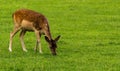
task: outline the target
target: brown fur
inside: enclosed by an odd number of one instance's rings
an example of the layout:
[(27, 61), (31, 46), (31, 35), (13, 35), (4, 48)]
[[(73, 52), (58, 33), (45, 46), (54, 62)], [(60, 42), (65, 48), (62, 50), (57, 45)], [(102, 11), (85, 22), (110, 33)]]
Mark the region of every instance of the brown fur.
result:
[[(23, 50), (26, 51), (27, 51), (24, 44), (23, 37), (25, 35), (26, 31), (34, 31), (36, 35), (37, 39), (37, 41), (35, 49), (36, 51), (39, 46), (41, 33), (42, 34), (45, 34), (46, 38), (45, 36), (46, 40), (49, 40), (50, 49), (55, 51), (50, 51), (54, 54), (56, 54), (55, 48), (58, 46), (54, 47), (56, 44), (55, 40), (53, 40), (51, 36), (48, 22), (44, 15), (41, 14), (37, 12), (30, 10), (26, 9), (22, 9), (20, 10), (19, 10), (13, 13), (12, 18), (13, 16), (14, 24), (14, 28), (12, 33), (11, 31), (10, 38), (9, 51), (12, 51), (12, 39), (16, 33), (20, 30), (21, 30), (20, 37), (21, 42)], [(41, 43), (40, 46), (40, 52), (42, 52), (41, 49)], [(59, 39), (60, 36), (59, 36), (55, 39)], [(53, 43), (54, 41), (54, 45)]]
[(33, 26), (37, 29), (39, 30), (40, 29), (46, 25), (44, 24), (48, 24), (47, 20), (42, 14), (35, 12), (31, 10), (22, 9), (17, 11), (13, 14), (14, 20), (16, 20), (20, 26), (20, 23), (21, 25), (22, 20), (26, 20), (32, 22), (33, 22)]

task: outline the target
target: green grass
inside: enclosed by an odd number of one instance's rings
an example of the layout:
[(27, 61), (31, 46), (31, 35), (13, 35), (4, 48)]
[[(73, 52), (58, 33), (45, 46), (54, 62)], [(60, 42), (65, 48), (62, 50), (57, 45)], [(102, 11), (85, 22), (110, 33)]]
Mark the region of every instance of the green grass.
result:
[[(120, 71), (120, 18), (120, 1), (118, 0), (65, 0), (38, 0), (26, 0), (28, 1), (22, 0), (0, 0), (0, 71)], [(19, 34), (18, 34), (14, 37), (13, 44), (13, 51), (11, 54), (8, 50), (9, 38), (9, 34), (12, 30), (13, 28), (13, 24), (11, 16), (13, 12), (21, 8), (25, 8), (29, 9), (34, 10), (43, 14), (48, 18), (50, 26), (51, 31), (53, 38), (60, 34), (61, 36), (60, 41), (59, 39), (57, 51), (58, 55), (56, 56), (52, 56), (49, 49), (47, 44), (44, 39), (44, 36), (41, 37), (42, 48), (43, 50), (43, 54), (35, 53), (33, 50), (35, 45), (36, 39), (34, 33), (27, 33), (25, 36), (25, 43), (28, 50), (28, 52), (26, 53), (22, 51), (21, 45), (19, 39)]]

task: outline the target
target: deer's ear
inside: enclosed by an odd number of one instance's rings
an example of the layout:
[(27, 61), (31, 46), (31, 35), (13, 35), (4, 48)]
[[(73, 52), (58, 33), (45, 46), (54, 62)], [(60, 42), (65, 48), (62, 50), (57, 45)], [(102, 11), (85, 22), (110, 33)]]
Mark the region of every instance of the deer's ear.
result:
[(62, 36), (59, 35), (57, 38), (55, 38), (56, 43), (60, 38)]
[(45, 40), (48, 42), (50, 42), (50, 41), (47, 36), (45, 36)]

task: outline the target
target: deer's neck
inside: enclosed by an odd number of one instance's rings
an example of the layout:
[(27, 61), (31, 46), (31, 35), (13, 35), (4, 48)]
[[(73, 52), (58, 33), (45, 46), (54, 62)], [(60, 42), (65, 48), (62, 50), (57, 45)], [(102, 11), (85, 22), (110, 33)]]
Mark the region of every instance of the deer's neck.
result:
[(52, 41), (52, 37), (50, 32), (49, 31), (46, 35), (50, 41), (51, 39)]
[(52, 40), (52, 38), (49, 27), (48, 25), (47, 28), (45, 31), (45, 36), (47, 36), (49, 40)]

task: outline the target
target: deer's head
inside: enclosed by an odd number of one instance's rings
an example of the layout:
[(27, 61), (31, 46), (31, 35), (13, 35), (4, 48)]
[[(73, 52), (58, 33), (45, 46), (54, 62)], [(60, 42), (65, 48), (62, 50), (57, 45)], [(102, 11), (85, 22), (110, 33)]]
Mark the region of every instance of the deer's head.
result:
[(56, 52), (57, 44), (55, 43), (59, 40), (60, 36), (60, 34), (58, 37), (53, 40), (54, 39), (49, 40), (48, 37), (45, 36), (45, 39), (48, 43), (51, 51), (53, 55), (54, 55), (58, 54)]

